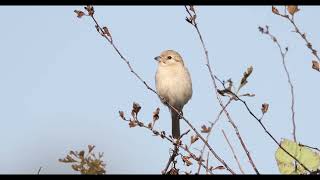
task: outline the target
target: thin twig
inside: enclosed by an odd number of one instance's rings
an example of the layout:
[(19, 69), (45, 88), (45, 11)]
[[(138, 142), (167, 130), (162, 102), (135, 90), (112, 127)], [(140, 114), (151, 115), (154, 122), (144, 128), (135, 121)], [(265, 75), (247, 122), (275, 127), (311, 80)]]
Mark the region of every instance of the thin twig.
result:
[(179, 150), (179, 144), (181, 143), (180, 139), (182, 139), (183, 136), (188, 134), (191, 131), (189, 130), (185, 132), (186, 133), (181, 134), (180, 138), (177, 140), (174, 144), (173, 142), (174, 148), (173, 152), (169, 159), (165, 169), (162, 172), (162, 174), (166, 174), (171, 163), (175, 161), (174, 160), (179, 153), (178, 154)]
[(315, 147), (313, 147), (299, 143), (299, 146), (305, 147), (316, 150), (316, 151), (320, 152), (320, 149)]
[(245, 174), (241, 166), (237, 157), (233, 148), (226, 135), (223, 129), (222, 132), (231, 150), (233, 154), (234, 158), (235, 159), (240, 170), (242, 174)]
[(166, 174), (168, 170), (170, 165), (174, 160), (177, 155), (178, 155), (179, 147), (177, 144), (174, 144), (174, 149), (171, 156), (170, 157), (167, 164), (165, 168), (162, 172), (162, 174)]
[[(254, 118), (260, 125), (268, 135), (279, 147), (280, 148), (291, 157), (296, 161), (306, 170), (310, 173), (312, 172), (302, 163), (295, 157), (284, 148), (282, 146), (274, 137), (267, 129), (264, 125), (261, 120), (261, 118), (259, 119), (251, 110), (248, 106), (246, 102), (247, 101), (245, 101), (231, 91), (230, 91), (224, 87), (227, 90), (225, 91), (229, 91), (229, 93), (233, 94), (238, 100), (244, 104), (247, 110), (252, 117), (254, 117)], [(223, 86), (225, 85), (223, 84), (222, 84)]]
[(239, 140), (240, 140), (242, 146), (246, 153), (250, 163), (257, 174), (259, 174), (259, 172), (254, 163), (253, 162), (253, 161), (248, 150), (241, 137), (237, 127), (232, 120), (229, 114), (224, 107), (223, 103), (218, 92), (218, 90), (216, 82), (214, 77), (215, 77), (214, 73), (213, 72), (213, 68), (211, 68), (208, 52), (208, 51), (205, 45), (203, 38), (199, 29), (196, 21), (195, 20), (197, 16), (196, 12), (195, 11), (193, 7), (191, 8), (194, 10), (190, 10), (192, 11), (194, 15), (192, 15), (192, 14), (186, 5), (185, 8), (190, 17), (188, 18), (187, 19), (187, 20), (196, 30), (199, 38), (205, 55), (206, 65), (209, 71), (210, 76), (213, 84), (216, 96), (217, 99), (221, 107), (224, 111), (227, 117), (235, 130)]
[[(110, 39), (103, 33), (100, 32), (104, 32), (103, 30), (95, 18), (93, 12), (90, 16), (93, 20), (95, 24), (97, 29), (99, 29), (99, 34), (105, 38), (112, 46), (118, 54), (120, 57), (127, 65), (130, 70), (130, 72), (134, 74), (147, 88), (149, 90), (156, 94), (165, 102), (166, 102), (164, 98), (162, 97), (153, 89), (134, 71), (130, 63), (122, 54), (118, 49), (111, 39)], [(181, 112), (180, 112), (174, 107), (168, 103), (167, 103), (169, 107), (173, 109), (174, 111), (178, 113), (178, 114), (190, 127), (199, 137), (206, 145), (214, 156), (218, 159), (217, 160), (221, 162), (226, 168), (230, 173), (234, 174), (234, 172), (232, 170), (224, 161), (213, 149), (209, 144), (205, 142), (205, 140), (201, 135), (193, 126), (184, 116), (183, 117)]]
[(39, 175), (42, 169), (41, 165), (40, 168), (38, 170), (37, 174)]
[[(184, 145), (181, 140), (184, 134), (185, 136), (190, 130), (187, 131), (180, 136), (179, 143), (175, 142), (175, 139), (171, 138), (173, 137), (168, 137), (164, 131), (156, 130), (152, 128), (154, 127), (149, 127), (145, 125), (146, 124), (142, 122), (136, 117), (138, 116), (133, 116), (134, 120), (138, 126), (139, 127), (141, 127), (147, 129), (152, 132), (155, 136), (159, 136), (159, 137), (168, 141), (176, 147), (177, 146), (187, 152), (191, 158), (200, 163), (202, 167), (209, 171), (210, 174), (212, 174), (212, 171), (201, 161), (198, 160), (200, 159), (196, 157), (196, 155), (191, 152), (187, 146), (188, 145)], [(125, 121), (130, 122), (131, 120), (124, 118), (126, 117), (120, 117)], [(168, 161), (169, 166), (172, 161), (169, 163)]]
[[(317, 50), (313, 48), (312, 43), (307, 39), (306, 34), (301, 32), (301, 31), (297, 25), (294, 20), (294, 15), (288, 16), (290, 15), (285, 14), (275, 13), (277, 15), (286, 19), (293, 25), (294, 29), (293, 33), (294, 32), (297, 33), (305, 42), (307, 44), (305, 44), (307, 48), (311, 50), (311, 52), (315, 58), (316, 58), (319, 63), (320, 61), (320, 57), (318, 55)], [(275, 8), (274, 6), (273, 8)], [(286, 10), (285, 11), (286, 13)]]
[[(210, 130), (207, 134), (206, 138), (206, 142), (210, 141), (209, 140), (209, 138), (212, 132), (213, 132), (213, 128), (216, 123), (217, 123), (221, 116), (224, 111), (225, 107), (226, 109), (227, 107), (231, 102), (232, 100), (231, 97), (224, 107), (218, 114), (214, 122), (210, 123), (211, 124), (209, 128)], [(201, 159), (205, 150), (206, 146), (206, 145), (204, 144), (200, 152), (200, 157)], [(201, 169), (201, 165), (199, 164), (197, 172), (199, 174)]]
[[(209, 167), (209, 155), (210, 155), (208, 151), (207, 155), (206, 166)], [(207, 175), (209, 173), (207, 168), (206, 173)]]
[(295, 100), (293, 83), (292, 83), (290, 75), (287, 67), (286, 64), (285, 58), (288, 51), (288, 48), (284, 49), (286, 50), (284, 52), (280, 44), (277, 39), (274, 35), (270, 33), (269, 28), (270, 27), (266, 26), (266, 29), (259, 27), (259, 31), (263, 34), (265, 34), (269, 36), (277, 46), (279, 49), (282, 59), (282, 64), (286, 74), (288, 83), (290, 87), (291, 97), (291, 117), (293, 129), (292, 133), (294, 141), (295, 142), (297, 142), (296, 135), (296, 131), (295, 114)]

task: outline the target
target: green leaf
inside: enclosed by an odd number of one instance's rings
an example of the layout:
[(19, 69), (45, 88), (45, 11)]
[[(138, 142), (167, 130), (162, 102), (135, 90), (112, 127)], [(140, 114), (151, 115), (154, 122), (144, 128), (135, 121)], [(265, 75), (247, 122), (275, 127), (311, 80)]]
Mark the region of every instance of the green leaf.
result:
[[(300, 146), (296, 143), (293, 141), (287, 139), (283, 139), (281, 142), (281, 146), (285, 149), (292, 155), (296, 158), (311, 171), (316, 171), (319, 167), (320, 169), (320, 154), (316, 152), (315, 152), (309, 148)], [(279, 147), (276, 152), (275, 155), (279, 170), (281, 174), (306, 174), (309, 172), (303, 168), (298, 162), (297, 164), (297, 168), (295, 168), (295, 160), (291, 157)]]

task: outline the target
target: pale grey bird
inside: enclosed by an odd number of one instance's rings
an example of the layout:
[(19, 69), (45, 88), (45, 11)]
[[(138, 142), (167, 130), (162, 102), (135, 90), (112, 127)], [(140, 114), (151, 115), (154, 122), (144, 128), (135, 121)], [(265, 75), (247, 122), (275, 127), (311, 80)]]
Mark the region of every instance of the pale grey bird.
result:
[[(155, 80), (157, 93), (162, 97), (172, 106), (181, 112), (185, 104), (191, 99), (192, 95), (192, 83), (190, 75), (188, 70), (186, 67), (182, 58), (178, 52), (171, 50), (166, 50), (161, 53), (160, 56), (154, 57), (158, 62), (157, 72), (156, 73)], [(168, 106), (171, 113), (172, 123), (172, 133), (173, 137), (177, 139), (180, 138), (180, 118), (178, 114), (173, 110), (164, 102), (163, 103)]]

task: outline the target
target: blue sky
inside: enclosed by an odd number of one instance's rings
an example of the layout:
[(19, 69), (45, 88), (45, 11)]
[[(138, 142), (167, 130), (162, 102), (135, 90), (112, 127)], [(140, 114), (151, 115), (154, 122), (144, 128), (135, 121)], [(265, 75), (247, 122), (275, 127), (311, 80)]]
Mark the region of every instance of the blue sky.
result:
[[(2, 50), (0, 64), (0, 81), (2, 85), (0, 89), (0, 134), (2, 145), (1, 149), (0, 173), (36, 173), (39, 167), (43, 166), (42, 173), (74, 173), (69, 166), (58, 162), (69, 150), (85, 149), (88, 144), (95, 144), (97, 152), (104, 152), (107, 173), (160, 173), (167, 162), (170, 144), (152, 135), (144, 129), (130, 127), (118, 118), (118, 111), (123, 110), (129, 115), (133, 101), (143, 106), (139, 116), (146, 122), (151, 121), (153, 111), (160, 106), (160, 119), (155, 127), (170, 132), (171, 122), (167, 108), (162, 105), (158, 98), (134, 77), (109, 44), (98, 35), (92, 21), (88, 18), (77, 19), (73, 11), (82, 6), (2, 6), (0, 10), (1, 27), (0, 32), (0, 46)], [(197, 6), (199, 28), (203, 34), (215, 72), (222, 79), (231, 79), (238, 84), (244, 71), (251, 65), (254, 69), (248, 84), (242, 91), (256, 94), (255, 98), (247, 98), (246, 101), (256, 114), (260, 114), (261, 104), (266, 102), (270, 104), (269, 112), (265, 115), (263, 122), (277, 139), (291, 138), (290, 101), (289, 88), (277, 47), (270, 39), (258, 32), (258, 26), (270, 25), (270, 30), (284, 47), (289, 46), (287, 61), (295, 89), (296, 105), (297, 139), (304, 144), (320, 147), (320, 142), (315, 138), (319, 136), (318, 106), (319, 74), (310, 68), (313, 57), (300, 38), (293, 32), (290, 24), (283, 19), (271, 14), (271, 6)], [(189, 69), (193, 83), (193, 97), (185, 107), (184, 114), (198, 129), (204, 124), (214, 119), (220, 110), (210, 80), (205, 64), (203, 52), (195, 30), (185, 20), (186, 13), (183, 6), (95, 6), (96, 16), (101, 24), (109, 27), (115, 42), (123, 53), (131, 62), (134, 69), (153, 87), (156, 64), (152, 59), (165, 49), (174, 49), (182, 55)], [(261, 173), (278, 173), (274, 153), (277, 147), (258, 124), (248, 113), (240, 102), (235, 102), (228, 109), (239, 129), (257, 166)], [(220, 130), (226, 131), (237, 152), (241, 163), (247, 173), (254, 173), (230, 125), (224, 116), (215, 127), (210, 143), (221, 156), (237, 171), (237, 166)], [(316, 48), (320, 47), (319, 36), (320, 27), (313, 19), (320, 16), (319, 7), (303, 6), (294, 19)], [(188, 130), (188, 126), (182, 122), (182, 131)], [(220, 165), (216, 160), (211, 158), (212, 165)], [(201, 144), (197, 142), (196, 147), (201, 148)]]

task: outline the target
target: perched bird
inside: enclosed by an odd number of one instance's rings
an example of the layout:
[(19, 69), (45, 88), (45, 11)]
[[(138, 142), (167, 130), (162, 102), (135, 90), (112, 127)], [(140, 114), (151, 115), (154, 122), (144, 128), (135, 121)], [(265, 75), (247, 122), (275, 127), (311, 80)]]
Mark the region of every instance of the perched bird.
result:
[(171, 114), (172, 122), (172, 133), (173, 137), (177, 139), (180, 138), (180, 118), (178, 113), (167, 105), (169, 104), (182, 113), (182, 110), (185, 104), (189, 101), (192, 96), (192, 83), (190, 75), (188, 70), (186, 67), (182, 58), (178, 52), (171, 50), (165, 50), (158, 56), (154, 58), (158, 63), (157, 71), (155, 77), (156, 89), (159, 96), (163, 97), (165, 101), (160, 98), (163, 103), (168, 107)]

